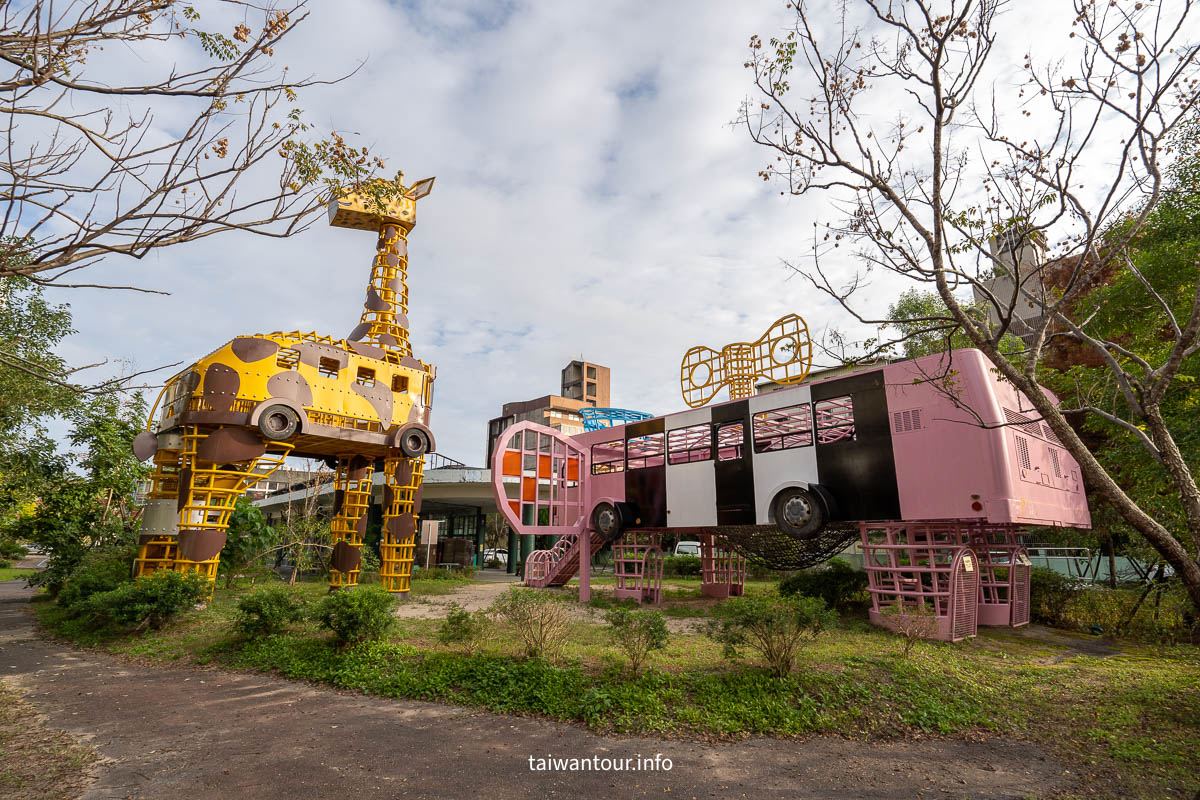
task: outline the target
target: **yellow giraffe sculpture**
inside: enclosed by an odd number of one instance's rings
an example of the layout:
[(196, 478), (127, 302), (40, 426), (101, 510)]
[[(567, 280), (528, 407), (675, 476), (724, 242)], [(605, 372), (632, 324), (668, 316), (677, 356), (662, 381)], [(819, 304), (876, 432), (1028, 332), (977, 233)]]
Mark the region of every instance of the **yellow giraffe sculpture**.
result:
[(373, 472), (382, 468), (384, 482), (381, 581), (386, 590), (400, 594), (409, 591), (425, 454), (436, 449), (429, 423), (436, 367), (413, 357), (408, 334), (407, 235), (416, 222), (416, 202), (430, 193), (433, 177), (405, 187), (398, 175), (399, 199), (383, 202), (350, 190), (329, 202), (330, 225), (378, 232), (377, 248), (360, 323), (344, 340), (298, 331), (238, 336), (168, 380), (132, 447), (141, 460), (153, 458), (152, 486), (143, 515), (135, 573), (142, 576), (163, 569), (200, 573), (214, 582), (231, 512), (238, 496), (280, 467), (288, 456), (317, 457), (336, 467), (331, 567), (331, 588), (357, 585)]

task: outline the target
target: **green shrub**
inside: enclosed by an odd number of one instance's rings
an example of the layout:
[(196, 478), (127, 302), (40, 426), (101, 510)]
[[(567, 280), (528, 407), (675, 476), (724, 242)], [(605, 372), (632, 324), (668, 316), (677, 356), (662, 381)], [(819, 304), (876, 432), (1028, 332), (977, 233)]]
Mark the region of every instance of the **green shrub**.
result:
[(448, 614), (438, 630), (438, 641), (444, 645), (459, 646), (468, 654), (474, 653), (486, 638), (492, 622), (486, 611), (470, 612), (456, 603), (451, 603)]
[(1032, 621), (1059, 627), (1068, 626), (1068, 607), (1079, 592), (1070, 579), (1052, 569), (1041, 567), (1032, 567), (1030, 574), (1030, 612)]
[(123, 547), (97, 549), (88, 553), (69, 576), (59, 592), (57, 599), (58, 603), (76, 613), (82, 613), (89, 598), (93, 595), (113, 590), (131, 581), (131, 562), (127, 548)]
[(837, 622), (837, 613), (827, 608), (823, 600), (813, 597), (744, 596), (731, 599), (715, 608), (714, 619), (710, 620), (706, 632), (714, 640), (724, 645), (726, 657), (732, 659), (740, 658), (740, 648), (744, 646), (758, 653), (767, 663), (775, 676), (784, 677), (794, 670), (797, 652), (800, 646)]
[(679, 555), (667, 555), (663, 561), (663, 577), (691, 577), (700, 576), (702, 571), (702, 560), (699, 556), (683, 554)]
[(379, 586), (365, 586), (334, 591), (321, 600), (317, 606), (315, 615), (320, 625), (334, 633), (339, 650), (351, 644), (383, 638), (396, 622), (392, 612), (396, 599)]
[(12, 562), (7, 560), (0, 560), (0, 569), (8, 569), (12, 567)]
[(22, 559), (28, 554), (28, 549), (19, 544), (15, 539), (7, 538), (0, 538), (0, 559), (7, 561), (14, 561)]
[(823, 565), (799, 572), (781, 581), (779, 587), (779, 594), (786, 596), (796, 595), (821, 598), (830, 609), (844, 608), (861, 599), (868, 582), (867, 574), (863, 571), (856, 570), (844, 559), (835, 557)]
[(637, 675), (651, 651), (665, 649), (669, 637), (663, 614), (654, 610), (630, 610), (623, 608), (612, 608), (605, 613), (604, 617), (611, 627), (609, 632), (612, 640), (626, 655), (630, 674)]
[(305, 601), (288, 588), (283, 586), (272, 586), (251, 593), (240, 598), (237, 604), (237, 615), (234, 622), (234, 629), (249, 638), (279, 634), (291, 623), (300, 621), (305, 616)]
[(96, 623), (102, 624), (108, 622), (124, 625), (134, 625), (138, 631), (145, 628), (158, 629), (178, 613), (203, 601), (208, 595), (210, 585), (206, 579), (200, 576), (167, 570), (162, 570), (123, 584), (112, 590), (94, 593), (79, 604), (81, 611), (91, 616)]
[(533, 589), (514, 587), (495, 601), (491, 607), (493, 614), (511, 626), (519, 636), (525, 656), (555, 660), (561, 654), (569, 629), (569, 614), (565, 605), (556, 598)]

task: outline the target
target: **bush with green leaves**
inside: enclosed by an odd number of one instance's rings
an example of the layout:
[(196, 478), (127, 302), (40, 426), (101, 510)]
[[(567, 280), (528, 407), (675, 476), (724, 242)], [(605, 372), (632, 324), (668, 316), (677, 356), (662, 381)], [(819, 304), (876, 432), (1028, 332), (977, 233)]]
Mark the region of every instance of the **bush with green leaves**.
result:
[(380, 586), (360, 586), (332, 592), (320, 601), (315, 610), (315, 616), (320, 625), (333, 633), (339, 650), (349, 645), (383, 638), (395, 625), (395, 617), (391, 614), (397, 600)]
[(161, 570), (154, 573), (123, 584), (112, 590), (94, 593), (78, 604), (79, 612), (89, 616), (99, 625), (106, 623), (134, 626), (136, 630), (160, 628), (180, 612), (193, 607), (207, 598), (210, 590), (210, 583), (201, 576), (168, 570)]
[(492, 625), (492, 620), (486, 611), (471, 612), (455, 603), (451, 603), (448, 614), (438, 630), (438, 641), (444, 645), (461, 647), (468, 655), (474, 653), (484, 642)]
[(1030, 572), (1030, 610), (1032, 621), (1059, 627), (1070, 627), (1068, 607), (1078, 594), (1079, 590), (1068, 577), (1048, 568), (1042, 567), (1033, 567)]
[(298, 622), (305, 617), (306, 605), (305, 600), (288, 587), (282, 586), (271, 586), (253, 592), (242, 597), (238, 601), (234, 627), (239, 633), (248, 638), (273, 635), (281, 632), (291, 623)]
[(87, 600), (93, 595), (113, 590), (132, 580), (132, 565), (135, 552), (131, 545), (119, 544), (88, 551), (66, 579), (57, 596), (57, 603), (76, 613), (81, 613), (85, 608)]
[(669, 636), (663, 615), (658, 611), (649, 609), (631, 610), (624, 608), (612, 608), (605, 613), (604, 618), (610, 627), (609, 634), (612, 641), (626, 656), (630, 673), (636, 676), (652, 651), (665, 649)]
[(843, 609), (861, 599), (868, 582), (867, 574), (863, 571), (854, 569), (845, 559), (835, 557), (822, 565), (796, 573), (780, 582), (779, 593), (785, 596), (796, 595), (821, 598), (829, 608)]
[(0, 569), (8, 569), (12, 567), (12, 562), (5, 560), (0, 560)]
[(514, 587), (497, 599), (491, 607), (491, 613), (514, 629), (520, 639), (524, 655), (533, 658), (544, 658), (553, 662), (561, 655), (569, 629), (569, 613), (564, 603), (554, 596), (529, 588)]
[(701, 575), (702, 569), (702, 561), (699, 556), (682, 554), (683, 555), (668, 555), (663, 560), (663, 577), (693, 577)]
[(736, 659), (741, 655), (740, 648), (746, 647), (759, 654), (766, 662), (775, 676), (783, 677), (794, 671), (798, 649), (837, 622), (837, 613), (827, 608), (825, 602), (819, 598), (798, 596), (744, 596), (731, 599), (717, 606), (706, 630), (707, 636), (724, 645), (726, 658)]
[(28, 553), (28, 549), (18, 543), (15, 539), (7, 538), (0, 536), (0, 559), (8, 561), (17, 561), (24, 558)]

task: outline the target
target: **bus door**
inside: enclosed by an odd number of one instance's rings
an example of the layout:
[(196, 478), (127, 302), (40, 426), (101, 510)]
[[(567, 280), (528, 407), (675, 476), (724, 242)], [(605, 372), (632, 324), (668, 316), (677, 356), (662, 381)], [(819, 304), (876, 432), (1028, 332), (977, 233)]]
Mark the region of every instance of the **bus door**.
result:
[(816, 438), (816, 457), (818, 480), (833, 496), (838, 505), (833, 518), (845, 520), (900, 520), (900, 510), (889, 419), (882, 370), (812, 385), (811, 391)]
[(661, 417), (625, 425), (626, 445), (625, 493), (626, 501), (636, 505), (641, 527), (667, 527), (665, 420)]
[(712, 407), (716, 509), (717, 525), (756, 524), (753, 465), (751, 455), (752, 441), (748, 399)]

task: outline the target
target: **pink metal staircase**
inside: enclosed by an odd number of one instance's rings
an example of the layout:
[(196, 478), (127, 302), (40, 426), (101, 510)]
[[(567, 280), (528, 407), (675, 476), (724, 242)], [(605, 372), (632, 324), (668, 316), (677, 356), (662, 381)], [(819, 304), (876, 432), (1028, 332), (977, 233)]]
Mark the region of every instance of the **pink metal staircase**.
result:
[[(534, 587), (559, 586), (566, 584), (580, 569), (580, 534), (568, 534), (560, 537), (551, 548), (533, 551), (525, 562), (524, 584)], [(597, 535), (588, 537), (591, 543), (589, 558), (605, 545), (603, 538)]]

